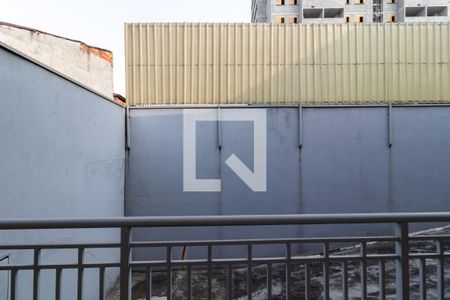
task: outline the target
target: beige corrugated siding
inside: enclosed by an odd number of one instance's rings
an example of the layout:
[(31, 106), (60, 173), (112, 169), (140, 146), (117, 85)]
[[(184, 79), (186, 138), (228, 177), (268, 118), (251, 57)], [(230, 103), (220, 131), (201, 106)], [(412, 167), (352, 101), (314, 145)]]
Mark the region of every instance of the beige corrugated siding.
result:
[(327, 104), (427, 103), (450, 103), (449, 23), (399, 24), (280, 25), (272, 24), (153, 24), (125, 24), (126, 52), (126, 76), (127, 100), (130, 105), (220, 104), (302, 104), (306, 105)]

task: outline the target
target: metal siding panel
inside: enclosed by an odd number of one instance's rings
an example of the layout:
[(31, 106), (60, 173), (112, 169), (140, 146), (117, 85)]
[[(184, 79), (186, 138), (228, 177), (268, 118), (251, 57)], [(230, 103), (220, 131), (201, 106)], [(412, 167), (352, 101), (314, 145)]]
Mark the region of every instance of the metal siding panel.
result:
[(299, 104), (308, 105), (331, 104), (424, 103), (441, 103), (450, 101), (449, 23), (409, 24), (338, 24), (321, 25), (307, 24), (300, 25), (258, 24), (226, 24), (138, 23), (125, 25), (126, 84), (128, 104), (133, 105), (218, 104)]

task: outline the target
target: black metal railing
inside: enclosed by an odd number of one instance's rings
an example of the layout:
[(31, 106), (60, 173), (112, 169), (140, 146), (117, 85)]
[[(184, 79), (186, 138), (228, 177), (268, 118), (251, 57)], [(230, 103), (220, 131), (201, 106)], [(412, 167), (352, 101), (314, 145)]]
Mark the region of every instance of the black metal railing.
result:
[[(120, 240), (116, 243), (40, 244), (0, 245), (0, 250), (28, 250), (32, 252), (33, 259), (31, 264), (16, 264), (0, 265), (0, 271), (10, 271), (10, 298), (15, 299), (19, 289), (32, 289), (33, 299), (38, 299), (40, 270), (55, 270), (54, 297), (61, 300), (61, 273), (67, 269), (77, 270), (76, 283), (77, 298), (81, 300), (83, 293), (83, 276), (86, 269), (98, 269), (98, 299), (106, 299), (105, 283), (105, 271), (111, 268), (119, 268), (120, 300), (132, 299), (130, 278), (132, 271), (141, 272), (143, 289), (146, 299), (150, 299), (155, 289), (152, 285), (154, 277), (158, 277), (159, 290), (166, 290), (162, 295), (171, 300), (176, 293), (189, 300), (196, 294), (208, 299), (245, 297), (249, 299), (256, 295), (264, 295), (270, 300), (276, 293), (288, 299), (303, 299), (329, 298), (349, 299), (356, 291), (361, 299), (375, 296), (382, 300), (394, 296), (398, 299), (427, 298), (428, 291), (432, 288), (437, 299), (445, 299), (445, 262), (450, 256), (445, 244), (450, 240), (450, 235), (445, 232), (438, 234), (409, 234), (410, 223), (425, 223), (450, 222), (450, 213), (379, 213), (375, 214), (346, 214), (235, 216), (143, 217), (85, 219), (31, 219), (25, 220), (9, 219), (0, 221), (0, 231), (23, 230), (120, 228)], [(295, 237), (287, 239), (248, 239), (181, 241), (132, 241), (131, 234), (134, 228), (200, 227), (279, 225), (321, 225), (326, 224), (393, 224), (396, 233), (391, 235), (320, 237)], [(51, 249), (72, 249), (77, 251), (77, 263), (42, 263), (39, 258), (42, 251)], [(121, 251), (118, 260), (109, 262), (85, 262), (85, 249), (115, 249)], [(131, 250), (139, 248), (163, 248), (165, 252), (164, 260), (158, 257), (142, 260), (132, 259)], [(228, 257), (226, 252), (219, 258), (214, 253), (214, 247), (239, 246), (245, 248), (246, 255), (242, 257)], [(260, 257), (254, 254), (257, 247), (278, 245), (284, 248), (284, 255)], [(184, 250), (182, 257), (174, 259), (173, 249), (202, 248), (206, 249), (204, 257), (190, 258)], [(33, 273), (32, 287), (18, 285), (16, 279), (19, 273), (27, 270)], [(430, 263), (434, 266), (435, 285), (427, 282)], [(320, 245), (320, 251), (302, 251), (304, 245)], [(412, 251), (414, 243), (425, 243), (433, 246)], [(378, 246), (382, 244), (386, 246), (381, 252)], [(414, 274), (414, 283), (410, 278), (410, 274)], [(341, 245), (340, 250), (336, 250), (336, 245)]]

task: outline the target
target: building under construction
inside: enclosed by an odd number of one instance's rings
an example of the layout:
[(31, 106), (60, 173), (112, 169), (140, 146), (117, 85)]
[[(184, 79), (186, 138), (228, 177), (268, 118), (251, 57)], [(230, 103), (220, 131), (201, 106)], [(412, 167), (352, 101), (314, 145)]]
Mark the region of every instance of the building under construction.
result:
[(369, 23), (376, 22), (380, 23), (411, 22), (443, 22), (448, 21), (448, 0), (423, 1), (419, 0), (323, 0), (319, 1), (315, 0), (252, 0), (252, 22), (265, 23)]

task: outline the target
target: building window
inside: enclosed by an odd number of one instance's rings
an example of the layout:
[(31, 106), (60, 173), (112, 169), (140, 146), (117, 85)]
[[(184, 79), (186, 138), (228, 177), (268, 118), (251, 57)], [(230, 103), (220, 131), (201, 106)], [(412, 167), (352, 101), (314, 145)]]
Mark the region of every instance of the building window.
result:
[(346, 16), (345, 19), (345, 23), (350, 23), (350, 16)]
[(441, 17), (448, 16), (448, 8), (445, 6), (428, 6), (427, 11), (427, 16), (430, 17)]
[(387, 22), (390, 23), (394, 23), (395, 21), (395, 16), (393, 15), (388, 15), (387, 18)]
[(290, 17), (290, 21), (293, 25), (294, 24), (298, 23), (298, 20), (297, 16), (292, 16)]
[(346, 4), (350, 4), (350, 0), (346, 0)]
[(425, 7), (406, 7), (405, 10), (405, 17), (422, 17), (426, 16), (426, 11)]
[(364, 17), (362, 16), (355, 16), (355, 22), (358, 23), (363, 23), (364, 21)]
[(305, 19), (314, 18), (323, 18), (323, 11), (325, 10), (318, 8), (308, 8), (303, 10), (303, 16)]
[(291, 6), (292, 5), (297, 5), (297, 3), (298, 5), (297, 0), (289, 0)]
[(276, 0), (276, 5), (285, 5), (285, 0)]
[(364, 4), (364, 0), (355, 0), (354, 3), (357, 4)]
[(285, 17), (281, 16), (276, 16), (276, 23), (280, 24), (284, 24), (285, 22)]
[(387, 0), (387, 4), (394, 4), (395, 2), (395, 0)]
[(344, 14), (344, 9), (342, 8), (325, 8), (324, 11), (324, 18), (342, 18)]

